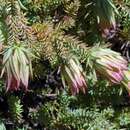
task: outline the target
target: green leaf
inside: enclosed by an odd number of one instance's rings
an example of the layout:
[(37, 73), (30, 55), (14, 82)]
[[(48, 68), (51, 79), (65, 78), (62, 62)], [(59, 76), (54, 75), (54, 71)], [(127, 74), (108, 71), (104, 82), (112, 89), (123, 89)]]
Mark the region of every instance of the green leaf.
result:
[(1, 122), (0, 123), (0, 130), (6, 130), (6, 129), (5, 125)]
[(6, 63), (12, 54), (13, 50), (11, 46), (10, 48), (6, 49), (4, 53), (3, 62), (3, 64), (7, 64)]
[(22, 4), (21, 0), (18, 0), (18, 2), (21, 8), (22, 9), (27, 11), (28, 9)]

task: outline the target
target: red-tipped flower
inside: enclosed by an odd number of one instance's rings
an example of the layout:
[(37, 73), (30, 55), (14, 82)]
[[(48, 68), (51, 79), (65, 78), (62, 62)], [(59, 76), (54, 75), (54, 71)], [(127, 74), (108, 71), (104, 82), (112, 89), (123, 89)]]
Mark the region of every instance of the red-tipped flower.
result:
[(28, 88), (28, 84), (29, 76), (31, 72), (31, 66), (30, 53), (27, 49), (26, 50), (24, 46), (18, 45), (20, 46), (16, 45), (13, 45), (9, 47), (5, 50), (3, 60), (3, 67), (1, 76), (3, 76), (4, 73), (7, 74), (7, 81), (6, 85), (7, 87), (6, 91), (13, 90), (11, 91), (15, 90), (19, 90), (21, 85), (26, 91)]
[(109, 49), (100, 49), (102, 48), (98, 49), (92, 52), (91, 55), (93, 60), (94, 66), (97, 71), (98, 72), (106, 78), (113, 83), (119, 84), (123, 79), (124, 75), (124, 70), (127, 70), (127, 64), (128, 64), (126, 60), (122, 57), (121, 58), (120, 54)]
[(85, 93), (87, 87), (85, 79), (82, 68), (79, 62), (76, 57), (71, 57), (73, 58), (69, 59), (67, 63), (61, 66), (61, 74), (64, 87), (65, 86), (69, 86), (72, 94), (75, 95), (79, 93), (79, 91), (83, 91), (81, 92)]

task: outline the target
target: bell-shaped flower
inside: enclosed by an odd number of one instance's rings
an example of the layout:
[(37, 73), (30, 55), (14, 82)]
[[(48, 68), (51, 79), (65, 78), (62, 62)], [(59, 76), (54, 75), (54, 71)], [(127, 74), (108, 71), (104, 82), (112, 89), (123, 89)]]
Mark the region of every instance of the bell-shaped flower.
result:
[(26, 47), (19, 45), (19, 46), (17, 45), (13, 45), (9, 47), (4, 51), (3, 62), (3, 67), (1, 75), (2, 77), (5, 72), (5, 75), (7, 75), (7, 80), (6, 87), (7, 85), (6, 91), (13, 90), (11, 91), (15, 90), (15, 91), (20, 89), (20, 87), (24, 87), (22, 88), (26, 90), (28, 89), (28, 84), (29, 76), (31, 72), (31, 65), (30, 54), (32, 53), (28, 52), (30, 51), (24, 48)]
[(103, 76), (113, 83), (119, 84), (122, 80), (124, 76), (124, 70), (127, 70), (127, 61), (121, 56), (120, 55), (120, 54), (109, 49), (100, 49), (102, 48), (98, 49), (91, 53), (92, 58), (93, 60), (93, 64), (95, 65), (93, 65), (97, 72), (98, 72)]
[(68, 60), (68, 62), (62, 65), (61, 66), (61, 71), (62, 81), (64, 86), (69, 86), (70, 89), (72, 94), (74, 95), (78, 94), (81, 90), (84, 94), (86, 91), (87, 86), (86, 84), (85, 77), (83, 73), (83, 70), (79, 62), (76, 58), (77, 57), (72, 57), (72, 58)]

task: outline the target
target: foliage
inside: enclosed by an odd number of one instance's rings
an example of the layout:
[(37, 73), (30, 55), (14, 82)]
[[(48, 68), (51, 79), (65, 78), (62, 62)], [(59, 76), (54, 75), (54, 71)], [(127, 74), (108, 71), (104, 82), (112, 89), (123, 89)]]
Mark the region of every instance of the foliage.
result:
[(2, 130), (6, 130), (5, 126), (1, 121), (0, 125), (0, 129)]
[[(48, 129), (57, 129), (59, 130), (64, 128), (68, 130), (73, 129), (82, 130), (80, 129), (87, 130), (94, 130), (99, 129), (104, 130), (109, 128), (111, 130), (115, 130), (120, 129), (120, 126), (123, 126), (123, 125), (124, 124), (119, 124), (123, 121), (127, 124), (124, 125), (125, 126), (127, 126), (129, 123), (129, 119), (125, 113), (119, 114), (116, 119), (114, 120), (113, 118), (117, 112), (116, 110), (115, 110), (111, 107), (105, 108), (101, 110), (97, 107), (89, 108), (88, 107), (84, 108), (79, 105), (75, 105), (75, 102), (77, 102), (77, 99), (73, 96), (69, 96), (64, 93), (58, 99), (58, 101), (54, 102), (50, 102), (46, 103), (43, 107), (42, 105), (37, 112), (35, 110), (35, 113), (37, 113), (37, 116), (35, 116), (35, 122), (36, 120), (41, 122), (40, 123), (45, 125)], [(115, 121), (116, 120), (118, 123), (115, 123)], [(126, 120), (123, 120), (125, 117)], [(38, 118), (36, 118), (36, 117), (40, 117)], [(124, 116), (123, 118), (121, 117)], [(120, 120), (121, 118), (122, 120)]]
[[(0, 84), (0, 113), (2, 121), (9, 130), (17, 129), (22, 130), (26, 129), (31, 130), (40, 130), (44, 129), (49, 130), (60, 130), (64, 129), (69, 130), (113, 130), (128, 129), (130, 125), (129, 116), (129, 110), (125, 108), (129, 107), (130, 78), (129, 65), (130, 57), (129, 46), (130, 42), (129, 29), (130, 21), (129, 12), (130, 4), (129, 0), (62, 0), (0, 0), (0, 64), (1, 77)], [(33, 69), (33, 79), (31, 78)], [(6, 91), (3, 89), (6, 85)], [(4, 128), (3, 123), (0, 126)]]
[(9, 109), (12, 119), (17, 122), (20, 122), (22, 118), (22, 117), (23, 108), (22, 110), (23, 105), (22, 107), (21, 102), (19, 98), (14, 96), (9, 96), (8, 102), (9, 104)]

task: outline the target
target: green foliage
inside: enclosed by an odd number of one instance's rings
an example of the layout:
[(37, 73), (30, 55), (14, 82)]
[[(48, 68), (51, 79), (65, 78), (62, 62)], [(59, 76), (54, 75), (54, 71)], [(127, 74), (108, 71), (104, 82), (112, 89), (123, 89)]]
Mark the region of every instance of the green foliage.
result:
[(116, 86), (112, 88), (107, 86), (108, 83), (104, 81), (101, 81), (100, 84), (96, 84), (95, 89), (93, 89), (93, 86), (88, 88), (88, 94), (86, 95), (82, 95), (76, 96), (78, 97), (68, 95), (66, 92), (59, 95), (57, 100), (48, 102), (41, 106), (35, 109), (30, 110), (31, 119), (33, 119), (32, 123), (40, 122), (40, 124), (50, 130), (53, 129), (57, 129), (59, 130), (64, 129), (69, 130), (74, 129), (79, 130), (83, 129), (84, 130), (95, 130), (99, 129), (104, 130), (109, 128), (111, 130), (119, 130), (123, 127), (124, 128), (129, 128), (129, 109), (124, 110), (124, 108), (119, 108), (116, 110), (115, 108), (119, 106), (123, 103), (125, 104), (124, 101), (123, 96), (119, 96), (120, 92), (120, 89)]
[(111, 120), (114, 115), (114, 112), (112, 108), (105, 109), (101, 111), (97, 108), (91, 108), (93, 109), (85, 108), (81, 108), (80, 106), (74, 107), (74, 103), (76, 100), (77, 99), (72, 96), (71, 97), (65, 94), (63, 94), (57, 99), (59, 99), (58, 102), (50, 102), (41, 107), (39, 111), (38, 110), (39, 116), (40, 114), (42, 118), (39, 118), (41, 122), (42, 123), (51, 129), (56, 129), (60, 130), (61, 128), (65, 128), (68, 130), (69, 130), (72, 128), (74, 128), (78, 130), (97, 130), (95, 129), (103, 130), (108, 128), (111, 130), (116, 130), (116, 128), (118, 128)]
[(22, 118), (23, 107), (22, 109), (23, 105), (21, 104), (21, 100), (17, 97), (12, 95), (13, 96), (9, 96), (8, 101), (9, 107), (9, 111), (13, 120), (13, 121), (18, 122), (20, 123), (22, 119)]
[(1, 78), (0, 83), (0, 91), (1, 95), (4, 89), (5, 89), (5, 85), (3, 80)]
[(119, 117), (118, 118), (120, 125), (120, 126), (124, 127), (122, 126), (130, 126), (130, 122), (129, 113), (121, 113)]
[(129, 1), (125, 1), (124, 3), (120, 2), (122, 3), (117, 3), (119, 7), (118, 9), (120, 14), (118, 18), (118, 20), (121, 24), (122, 28), (123, 26), (122, 31), (121, 29), (119, 33), (118, 31), (120, 37), (124, 37), (122, 38), (128, 40), (130, 39), (129, 37), (129, 33), (130, 27), (129, 29), (130, 21), (129, 6), (130, 5)]
[(16, 130), (28, 130), (25, 128), (19, 128)]
[[(1, 20), (0, 21), (0, 43), (2, 47), (2, 43), (7, 43), (7, 34), (8, 36), (7, 32), (7, 28), (5, 23), (6, 22), (2, 20), (2, 18), (0, 18)], [(2, 48), (1, 47), (1, 49), (2, 49)]]
[[(110, 33), (117, 33), (120, 41), (125, 41), (125, 40), (129, 41), (130, 21), (129, 12), (130, 4), (129, 0), (81, 0), (0, 0), (0, 50), (4, 53), (1, 53), (0, 62), (2, 65), (2, 72), (3, 78), (0, 82), (0, 106), (6, 105), (0, 108), (0, 112), (2, 111), (2, 117), (5, 122), (5, 125), (8, 125), (7, 120), (9, 119), (13, 120), (13, 125), (11, 129), (25, 130), (27, 125), (27, 129), (42, 130), (40, 129), (54, 130), (70, 130), (74, 129), (79, 130), (119, 130), (122, 128), (126, 129), (130, 127), (129, 110), (123, 111), (125, 109), (120, 107), (121, 111), (117, 111), (115, 108), (121, 105), (127, 96), (126, 91), (123, 90), (122, 86), (118, 85), (114, 85), (103, 79), (105, 76), (101, 77), (94, 67), (97, 59), (91, 59), (89, 53), (98, 51), (99, 44), (104, 45), (105, 43), (105, 48), (108, 48), (108, 44), (107, 40), (114, 36)], [(85, 73), (88, 89), (87, 93), (83, 95), (79, 93), (77, 96), (70, 96), (69, 90), (62, 88), (60, 73), (61, 69), (57, 73), (56, 70), (66, 62), (68, 63), (69, 55), (76, 55), (79, 62), (77, 66), (81, 64), (83, 68), (82, 73)], [(79, 80), (81, 77), (80, 73), (82, 67), (77, 67), (80, 71), (77, 71), (73, 63), (69, 68), (74, 72), (71, 74), (72, 82), (71, 86), (75, 83), (78, 88), (83, 80)], [(30, 90), (23, 94), (21, 91), (13, 92), (12, 91), (11, 96), (6, 93), (2, 95), (4, 84), (3, 79), (7, 78), (7, 90), (19, 90), (23, 85), (26, 91), (29, 83)], [(115, 66), (112, 66), (113, 61), (108, 67), (105, 63), (107, 69), (113, 70), (117, 72), (117, 67), (120, 71), (118, 64), (119, 60)], [(29, 77), (31, 74), (32, 66), (34, 73), (34, 84), (29, 82)], [(55, 97), (47, 96), (44, 95), (45, 90), (44, 86), (52, 86), (47, 89), (49, 94), (56, 95)], [(104, 68), (104, 61), (99, 68), (100, 68), (102, 75), (107, 73), (102, 72)], [(42, 88), (39, 88), (39, 84), (35, 83), (37, 78), (39, 83), (41, 83)], [(3, 112), (3, 108), (8, 104), (9, 108)], [(48, 73), (53, 73), (52, 80), (48, 75)], [(116, 28), (119, 22), (123, 28)], [(33, 56), (32, 52), (38, 59), (32, 59)], [(108, 54), (108, 49), (104, 54)], [(127, 81), (129, 86), (129, 77)], [(30, 65), (32, 60), (33, 66)], [(114, 52), (110, 51), (110, 55)], [(109, 60), (113, 59), (109, 56)], [(127, 56), (129, 52), (127, 51)], [(95, 57), (100, 55), (95, 55)]]
[(58, 6), (59, 7), (61, 4), (61, 0), (29, 0), (31, 1), (26, 0), (22, 0), (23, 6), (24, 4), (26, 8), (27, 6), (28, 12), (27, 10), (27, 14), (29, 17), (29, 21), (32, 23), (39, 21), (42, 21), (46, 19), (50, 19), (50, 17), (53, 11), (54, 11), (54, 13)]
[(0, 130), (6, 130), (6, 129), (5, 125), (1, 122), (0, 123)]

